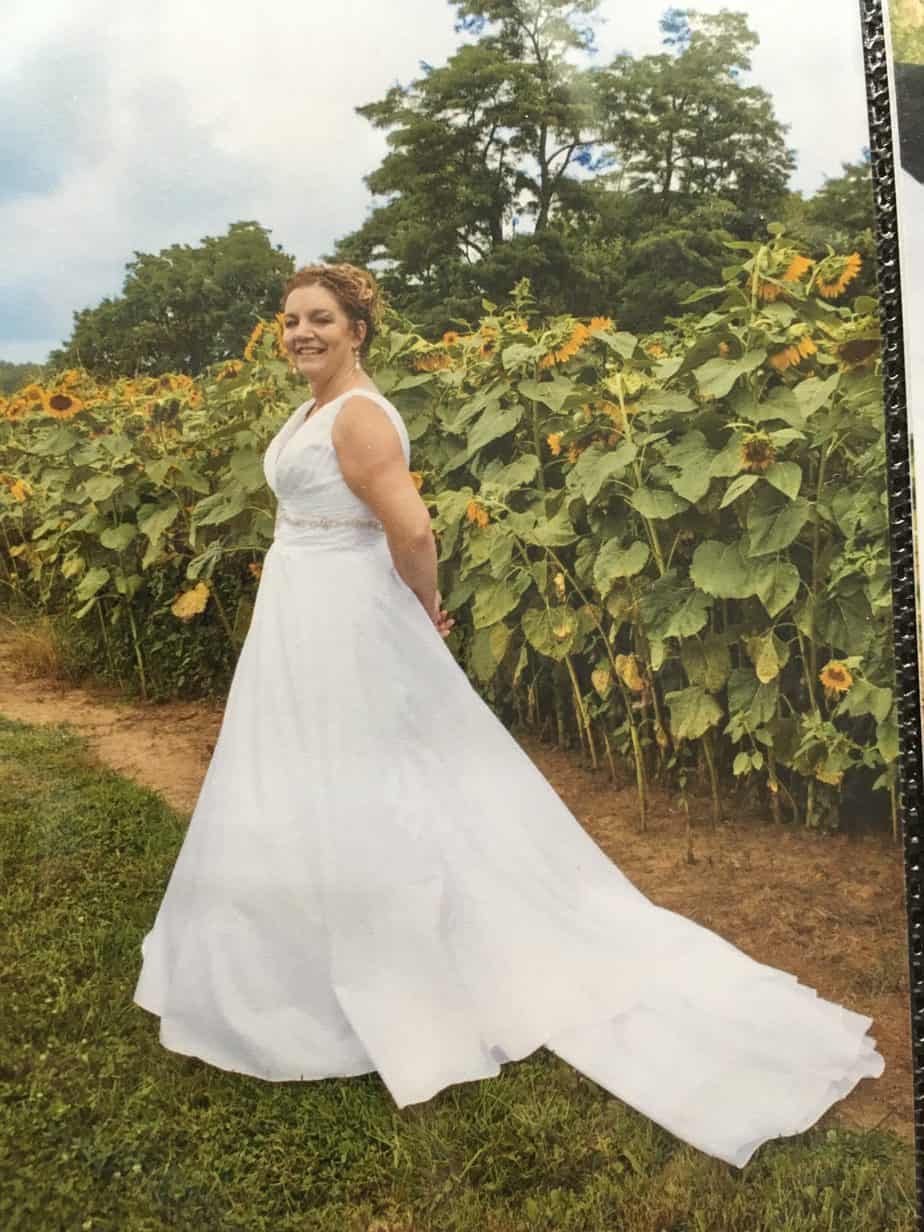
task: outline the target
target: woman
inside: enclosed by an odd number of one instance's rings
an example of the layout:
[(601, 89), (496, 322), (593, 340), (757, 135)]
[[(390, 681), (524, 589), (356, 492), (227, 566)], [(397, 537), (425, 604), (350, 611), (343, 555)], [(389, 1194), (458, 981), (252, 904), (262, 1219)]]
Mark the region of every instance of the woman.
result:
[(250, 628), (231, 683), (220, 732), (185, 839), (143, 954), (135, 1002), (160, 1016), (160, 1042), (217, 1066), (276, 1082), (378, 1072), (398, 1106), (426, 1100), (450, 1084), (495, 1076), (502, 1065), (546, 1046), (620, 1098), (697, 1148), (742, 1167), (764, 1140), (805, 1130), (862, 1078), (882, 1074), (885, 1065), (866, 1032), (872, 1020), (822, 999), (787, 973), (759, 964), (712, 932), (649, 901), (598, 848), (469, 682), (442, 640), (452, 623), (440, 606), (430, 520), (409, 476), (410, 444), (400, 415), (358, 364), (374, 335), (378, 299), (372, 277), (347, 265), (307, 267), (289, 280), (284, 299), (286, 348), (315, 395), (282, 426), (263, 457), (266, 476), (278, 499), (275, 538), (267, 552)]

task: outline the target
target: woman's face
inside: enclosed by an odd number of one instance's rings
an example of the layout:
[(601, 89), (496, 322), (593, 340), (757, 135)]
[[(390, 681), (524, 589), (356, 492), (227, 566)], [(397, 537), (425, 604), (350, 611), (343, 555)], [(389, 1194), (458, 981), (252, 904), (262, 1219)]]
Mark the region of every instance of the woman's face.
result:
[(297, 370), (313, 384), (323, 385), (336, 374), (352, 370), (354, 363), (354, 350), (365, 336), (366, 324), (361, 321), (354, 324), (341, 307), (335, 295), (319, 283), (295, 288), (286, 299), (283, 338), (285, 348)]

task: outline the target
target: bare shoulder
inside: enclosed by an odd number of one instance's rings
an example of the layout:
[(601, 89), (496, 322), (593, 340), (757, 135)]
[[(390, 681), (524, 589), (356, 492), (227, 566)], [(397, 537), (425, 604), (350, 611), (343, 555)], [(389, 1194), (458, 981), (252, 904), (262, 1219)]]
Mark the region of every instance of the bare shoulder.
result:
[(358, 389), (345, 399), (334, 420), (331, 430), (331, 438), (334, 444), (349, 447), (379, 448), (389, 450), (400, 447), (400, 440), (392, 419), (380, 401), (374, 396), (368, 396), (377, 392)]

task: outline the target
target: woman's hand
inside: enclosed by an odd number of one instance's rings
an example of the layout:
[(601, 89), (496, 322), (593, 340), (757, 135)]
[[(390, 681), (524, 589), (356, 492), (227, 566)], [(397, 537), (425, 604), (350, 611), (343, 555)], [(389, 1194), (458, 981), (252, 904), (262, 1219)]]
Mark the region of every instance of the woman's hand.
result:
[(444, 638), (448, 637), (455, 622), (453, 618), (446, 611), (441, 608), (442, 596), (437, 589), (435, 597), (433, 610), (430, 614), (431, 619), (440, 634)]

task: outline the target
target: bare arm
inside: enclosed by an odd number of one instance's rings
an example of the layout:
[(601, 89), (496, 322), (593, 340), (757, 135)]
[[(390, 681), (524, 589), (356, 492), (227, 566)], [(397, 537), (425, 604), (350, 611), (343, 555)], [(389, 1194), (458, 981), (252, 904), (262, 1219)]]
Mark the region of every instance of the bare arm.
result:
[(334, 420), (331, 437), (345, 481), (352, 491), (365, 502), (382, 523), (396, 570), (420, 601), (429, 615), (433, 613), (437, 589), (437, 554), (429, 511), (417, 492), (406, 463), (397, 431), (380, 405), (358, 394), (347, 399)]

